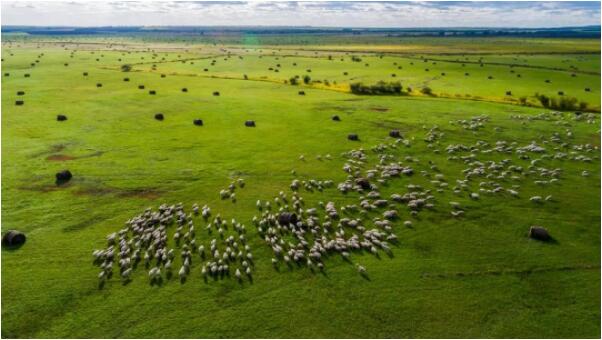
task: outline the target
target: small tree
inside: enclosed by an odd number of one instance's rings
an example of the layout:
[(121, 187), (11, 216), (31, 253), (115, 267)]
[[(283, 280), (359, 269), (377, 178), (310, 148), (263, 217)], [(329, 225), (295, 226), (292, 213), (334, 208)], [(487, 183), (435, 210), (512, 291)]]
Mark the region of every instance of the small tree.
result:
[(303, 82), (306, 84), (310, 84), (311, 82), (311, 77), (309, 75), (305, 75), (303, 78)]
[(430, 87), (426, 86), (421, 89), (421, 93), (427, 95), (432, 95), (432, 89)]

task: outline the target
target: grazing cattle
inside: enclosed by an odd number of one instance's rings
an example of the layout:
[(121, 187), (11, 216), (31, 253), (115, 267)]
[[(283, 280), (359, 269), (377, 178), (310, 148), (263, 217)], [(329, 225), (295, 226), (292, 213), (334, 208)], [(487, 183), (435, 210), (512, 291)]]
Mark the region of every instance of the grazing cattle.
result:
[(150, 90), (149, 93), (151, 95), (156, 95), (156, 91), (154, 90)]
[(359, 136), (356, 134), (348, 134), (348, 137), (347, 135), (348, 140), (353, 141), (359, 141)]
[(199, 126), (203, 126), (203, 120), (201, 119), (194, 119), (193, 122), (194, 125)]
[(164, 120), (164, 116), (163, 113), (159, 113), (155, 114), (154, 118), (157, 120), (161, 121)]
[(99, 88), (103, 86), (102, 83), (97, 83), (96, 86), (97, 87)]
[(298, 94), (301, 95), (305, 95), (305, 92), (303, 91), (299, 91)]
[(333, 117), (332, 115), (332, 120), (335, 121), (339, 121), (341, 120), (339, 116), (338, 115), (334, 115)]
[(143, 85), (138, 85), (138, 89), (145, 89), (145, 86)]
[(220, 92), (218, 91), (214, 91), (213, 94), (213, 96), (220, 96)]
[(65, 121), (67, 120), (67, 116), (60, 114), (58, 115), (57, 116), (57, 121)]
[(15, 105), (19, 106), (24, 105), (24, 101), (22, 100), (17, 100), (16, 102), (15, 100)]
[(245, 126), (248, 127), (254, 127), (256, 126), (255, 122), (251, 120), (247, 120), (246, 122), (245, 120)]

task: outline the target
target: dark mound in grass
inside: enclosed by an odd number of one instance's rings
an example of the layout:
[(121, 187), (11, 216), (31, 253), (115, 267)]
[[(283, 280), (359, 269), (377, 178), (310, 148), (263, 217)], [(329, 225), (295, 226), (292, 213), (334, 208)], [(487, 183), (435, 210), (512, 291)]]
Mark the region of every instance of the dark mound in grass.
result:
[(542, 241), (549, 241), (551, 238), (548, 232), (545, 228), (538, 226), (532, 226), (529, 231), (529, 237), (533, 239), (536, 239)]
[(56, 179), (56, 183), (57, 185), (61, 185), (68, 182), (72, 177), (72, 173), (68, 170), (64, 170), (59, 172), (55, 174)]
[(14, 230), (9, 230), (3, 235), (2, 240), (2, 245), (8, 247), (18, 247), (24, 244), (26, 240), (26, 236), (22, 232)]
[(278, 217), (278, 223), (282, 226), (287, 226), (290, 224), (296, 224), (298, 220), (298, 216), (294, 213), (286, 212), (282, 212)]
[(389, 132), (389, 136), (393, 138), (400, 138), (402, 137), (400, 131), (395, 129), (396, 130), (392, 130)]

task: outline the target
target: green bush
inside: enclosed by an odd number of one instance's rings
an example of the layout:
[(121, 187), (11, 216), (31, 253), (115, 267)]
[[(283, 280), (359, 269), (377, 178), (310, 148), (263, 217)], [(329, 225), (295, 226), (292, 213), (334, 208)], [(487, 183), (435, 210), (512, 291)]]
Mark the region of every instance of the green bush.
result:
[(303, 82), (306, 84), (310, 84), (311, 82), (311, 77), (309, 75), (305, 75), (303, 78)]
[(427, 95), (432, 95), (433, 93), (432, 94), (432, 89), (430, 87), (426, 86), (421, 89), (421, 93)]
[(568, 96), (562, 96), (558, 98), (554, 97), (549, 97), (545, 95), (536, 93), (535, 96), (540, 102), (543, 107), (556, 110), (566, 111), (573, 110), (582, 109), (586, 108), (588, 104), (585, 102), (578, 102), (577, 98)]
[(351, 92), (355, 94), (364, 95), (397, 95), (402, 94), (402, 85), (398, 82), (388, 82), (380, 81), (374, 85), (365, 85), (362, 83), (354, 83), (350, 84)]

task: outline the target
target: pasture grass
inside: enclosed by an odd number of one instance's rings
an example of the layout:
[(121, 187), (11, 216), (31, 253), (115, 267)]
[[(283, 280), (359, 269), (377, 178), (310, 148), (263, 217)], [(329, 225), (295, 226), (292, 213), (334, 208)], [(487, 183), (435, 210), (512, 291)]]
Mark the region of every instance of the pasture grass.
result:
[[(394, 72), (405, 87), (431, 86), (436, 94), (466, 94), (498, 102), (507, 88), (516, 96), (564, 90), (600, 109), (599, 57), (589, 56), (579, 68), (598, 73), (571, 78), (569, 72), (524, 67), (522, 81), (515, 81), (506, 65), (480, 65), (438, 61), (427, 74), (421, 73), (427, 63), (408, 57), (365, 55), (361, 64), (340, 53), (344, 60), (327, 60), (332, 51), (314, 57), (270, 56), (253, 49), (228, 56), (211, 46), (180, 47), (176, 44), (151, 45), (156, 52), (140, 52), (141, 42), (127, 54), (127, 41), (114, 52), (101, 39), (95, 48), (81, 44), (71, 59), (71, 48), (52, 42), (39, 49), (32, 46), (3, 45), (2, 71), (11, 73), (2, 79), (2, 231), (17, 229), (27, 233), (27, 244), (16, 250), (2, 248), (2, 337), (78, 338), (99, 337), (183, 338), (254, 337), (286, 338), (493, 337), (600, 337), (600, 175), (599, 148), (592, 163), (547, 159), (541, 166), (563, 169), (560, 182), (542, 188), (526, 177), (519, 181), (520, 197), (484, 195), (476, 202), (447, 190), (436, 194), (436, 209), (411, 218), (405, 208), (400, 207), (401, 218), (414, 220), (413, 229), (395, 224), (400, 243), (394, 246), (393, 257), (352, 254), (352, 262), (366, 266), (369, 280), (361, 277), (353, 266), (334, 254), (325, 261), (325, 273), (313, 273), (304, 267), (274, 269), (270, 263), (271, 251), (251, 227), (257, 199), (270, 200), (282, 190), (290, 194), (289, 184), (294, 178), (344, 181), (342, 152), (392, 141), (387, 136), (390, 129), (399, 129), (412, 145), (392, 151), (399, 160), (414, 156), (415, 176), (396, 179), (380, 189), (384, 197), (404, 191), (410, 183), (432, 188), (430, 179), (420, 175), (421, 170), (430, 171), (429, 161), (437, 165), (452, 186), (466, 165), (449, 160), (444, 150), (448, 144), (507, 141), (523, 146), (533, 141), (543, 145), (555, 131), (564, 137), (570, 128), (573, 138), (561, 137), (572, 145), (600, 145), (600, 119), (596, 114), (594, 124), (574, 120), (573, 112), (562, 113), (552, 120), (517, 120), (515, 116), (533, 117), (547, 110), (492, 102), (420, 96), (355, 96), (343, 90), (331, 92), (321, 85), (294, 87), (282, 81), (311, 68), (311, 78), (347, 84), (353, 81), (375, 82)], [(91, 252), (105, 245), (105, 235), (120, 229), (128, 218), (163, 203), (208, 204), (214, 213), (245, 223), (255, 259), (253, 282), (230, 279), (203, 282), (197, 261), (185, 285), (173, 279), (160, 286), (149, 286), (145, 268), (136, 269), (132, 282), (123, 286), (116, 275), (100, 290)], [(300, 191), (308, 208), (320, 201), (342, 204), (357, 203), (358, 193), (343, 195), (334, 188), (318, 192)], [(563, 68), (563, 58), (581, 58), (573, 55), (528, 56), (528, 64)], [(220, 200), (218, 193), (236, 178), (245, 178), (246, 187), (237, 191), (237, 203)], [(530, 225), (546, 226), (557, 242), (543, 243), (525, 237)], [(478, 131), (465, 130), (453, 121), (484, 115), (491, 119)], [(444, 133), (434, 152), (423, 139), (434, 125)], [(75, 176), (64, 188), (54, 185), (54, 173), (68, 168)], [(477, 156), (481, 161), (509, 158), (527, 168), (530, 161), (495, 153)], [(451, 219), (448, 201), (458, 201), (465, 207), (466, 217)], [(533, 50), (566, 45), (544, 40), (528, 42)], [(202, 219), (195, 218), (199, 243), (209, 243)], [(532, 195), (553, 195), (554, 200), (537, 206), (528, 200)], [(473, 42), (471, 50), (489, 52), (496, 42), (482, 46)], [(25, 91), (23, 106), (14, 106), (17, 91)], [(515, 62), (498, 56), (483, 59), (507, 64)], [(348, 133), (359, 133), (360, 143), (346, 140)], [(120, 72), (121, 64), (133, 64), (132, 72)], [(257, 128), (245, 128), (244, 120), (255, 120)], [(34, 68), (29, 65), (41, 52), (45, 54)], [(67, 114), (68, 121), (56, 122), (56, 114)], [(316, 155), (332, 154), (332, 160), (317, 160)], [(159, 111), (166, 116), (161, 123), (152, 117)], [(204, 120), (202, 128), (192, 124), (196, 117)], [(470, 183), (471, 191), (478, 191), (478, 180)], [(281, 72), (267, 72), (281, 62)], [(583, 86), (591, 86), (592, 93), (581, 93)], [(341, 116), (341, 122), (330, 121), (333, 114)], [(371, 165), (378, 156), (368, 151)], [(462, 77), (465, 69), (471, 73), (470, 80)], [(395, 71), (394, 61), (404, 69)]]

